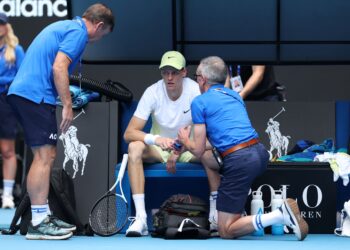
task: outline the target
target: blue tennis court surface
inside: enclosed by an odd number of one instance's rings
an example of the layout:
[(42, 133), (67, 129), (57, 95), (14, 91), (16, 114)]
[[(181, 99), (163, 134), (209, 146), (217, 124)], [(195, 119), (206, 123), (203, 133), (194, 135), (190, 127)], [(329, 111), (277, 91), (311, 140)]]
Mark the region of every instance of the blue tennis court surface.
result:
[(1, 249), (18, 249), (35, 250), (39, 249), (62, 250), (71, 250), (82, 249), (87, 250), (92, 249), (97, 250), (111, 249), (116, 250), (128, 250), (132, 249), (151, 250), (191, 250), (195, 249), (202, 250), (251, 250), (255, 249), (284, 250), (302, 250), (310, 249), (325, 250), (336, 249), (340, 250), (349, 248), (350, 238), (340, 237), (332, 235), (324, 235), (316, 234), (310, 235), (302, 242), (296, 241), (293, 235), (278, 236), (266, 235), (262, 237), (243, 237), (237, 240), (223, 240), (218, 238), (214, 238), (205, 240), (168, 240), (153, 238), (149, 236), (140, 238), (127, 238), (123, 235), (119, 235), (108, 237), (102, 237), (96, 236), (90, 237), (74, 236), (68, 240), (58, 241), (49, 240), (41, 241), (26, 240), (24, 236), (18, 234), (12, 236), (4, 235), (0, 235), (0, 241)]
[[(31, 240), (26, 240), (25, 237), (19, 234), (13, 235), (0, 235), (0, 245), (1, 249), (18, 249), (35, 250), (39, 249), (60, 250), (75, 250), (79, 249), (90, 250), (105, 250), (109, 249), (118, 250), (129, 250), (133, 249), (148, 250), (192, 250), (196, 249), (201, 250), (251, 250), (255, 249), (282, 250), (302, 250), (306, 249), (325, 250), (335, 249), (339, 250), (348, 249), (350, 245), (350, 238), (337, 236), (329, 234), (311, 234), (302, 242), (297, 241), (294, 235), (286, 235), (280, 236), (266, 235), (262, 237), (250, 236), (243, 237), (236, 240), (223, 240), (219, 238), (213, 238), (205, 240), (166, 240), (157, 238), (153, 238), (149, 236), (138, 238), (128, 238), (121, 234), (109, 237), (92, 236), (94, 237), (74, 236), (67, 240), (60, 241), (48, 240), (37, 241)], [(6, 210), (0, 209), (0, 228), (7, 228), (13, 216), (14, 210)]]
[(15, 209), (1, 209), (0, 207), (0, 228), (5, 228), (9, 226), (11, 222), (13, 215), (15, 211)]

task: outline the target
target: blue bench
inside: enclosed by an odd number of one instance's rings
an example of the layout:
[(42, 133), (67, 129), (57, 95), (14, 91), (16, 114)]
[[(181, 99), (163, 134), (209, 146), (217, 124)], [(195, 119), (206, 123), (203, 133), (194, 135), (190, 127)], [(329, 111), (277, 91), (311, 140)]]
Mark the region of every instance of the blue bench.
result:
[[(208, 189), (206, 174), (204, 169), (200, 163), (176, 163), (176, 174), (171, 174), (166, 171), (165, 163), (156, 163), (154, 164), (145, 164), (144, 169), (145, 179), (154, 178), (163, 178), (162, 180), (172, 184), (173, 182), (167, 178), (174, 180), (177, 178), (185, 178), (189, 181), (193, 181), (195, 178), (196, 184), (194, 188), (194, 192), (200, 192), (208, 198), (209, 187)], [(128, 152), (128, 144), (124, 141), (123, 134), (137, 106), (137, 102), (135, 101), (130, 104), (120, 103), (120, 108), (119, 113), (121, 116), (119, 120), (119, 147), (118, 158), (122, 159), (121, 155)], [(172, 194), (180, 192), (181, 188), (177, 189), (176, 187), (170, 188), (168, 186), (164, 192), (157, 192), (156, 197), (152, 197), (152, 204), (157, 207), (167, 198)], [(132, 216), (134, 213), (134, 206), (128, 176), (126, 171), (122, 185), (125, 196), (129, 204), (129, 211)], [(153, 179), (151, 184), (147, 179), (146, 182), (146, 208), (148, 215), (148, 224), (151, 225), (151, 205), (148, 199), (149, 195), (147, 193), (153, 194), (151, 185), (153, 186), (157, 186), (155, 179)], [(144, 129), (145, 132), (149, 132), (151, 127), (151, 122), (149, 119)], [(119, 174), (120, 163), (115, 166), (115, 177)], [(181, 184), (181, 181), (176, 179), (177, 184)], [(186, 191), (192, 193), (192, 186), (190, 190)], [(198, 178), (203, 179), (198, 182)], [(198, 187), (197, 183), (201, 185)], [(126, 228), (122, 231), (125, 232)], [(204, 187), (202, 184), (204, 181)]]

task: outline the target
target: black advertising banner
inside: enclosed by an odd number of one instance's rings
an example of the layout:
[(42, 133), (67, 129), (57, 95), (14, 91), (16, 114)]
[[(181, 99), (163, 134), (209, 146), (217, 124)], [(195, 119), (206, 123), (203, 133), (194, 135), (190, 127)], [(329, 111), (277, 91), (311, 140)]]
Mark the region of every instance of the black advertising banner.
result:
[[(297, 200), (302, 215), (309, 225), (310, 233), (332, 233), (336, 226), (336, 186), (333, 180), (333, 173), (328, 164), (329, 163), (271, 163), (265, 173), (254, 181), (251, 191), (261, 191), (263, 195), (264, 207), (264, 213), (271, 212), (271, 201), (276, 190), (281, 191), (283, 198), (292, 198)], [(250, 193), (247, 203), (246, 211), (250, 212), (250, 202), (252, 197)]]
[[(265, 209), (265, 212), (271, 211), (271, 197), (274, 190), (282, 190), (283, 194), (283, 198), (290, 198), (297, 199), (303, 216), (309, 224), (311, 233), (332, 233), (335, 227), (336, 217), (336, 185), (333, 181), (333, 173), (328, 163), (312, 162), (313, 156), (309, 162), (302, 163), (298, 162), (279, 162), (271, 163), (267, 171), (253, 183), (252, 191), (262, 191)], [(317, 144), (321, 144), (327, 139), (335, 139), (335, 106), (334, 102), (247, 102), (247, 108), (251, 122), (259, 135), (259, 140), (264, 144), (270, 155), (270, 160), (282, 157), (292, 150), (300, 140), (306, 140), (311, 141)], [(250, 206), (251, 194), (246, 205), (248, 206), (247, 212), (250, 211)]]
[(250, 102), (246, 103), (250, 120), (253, 126), (259, 134), (259, 139), (265, 146), (269, 152), (271, 160), (285, 155), (294, 148), (298, 141), (303, 140), (311, 141), (316, 144), (321, 144), (327, 139), (335, 139), (335, 102)]
[(15, 33), (18, 37), (20, 42), (24, 49), (27, 49), (31, 42), (34, 38), (43, 28), (52, 23), (56, 21), (66, 19), (68, 15), (68, 11), (67, 0), (0, 0), (0, 12), (4, 13), (9, 17), (9, 21), (13, 27)]

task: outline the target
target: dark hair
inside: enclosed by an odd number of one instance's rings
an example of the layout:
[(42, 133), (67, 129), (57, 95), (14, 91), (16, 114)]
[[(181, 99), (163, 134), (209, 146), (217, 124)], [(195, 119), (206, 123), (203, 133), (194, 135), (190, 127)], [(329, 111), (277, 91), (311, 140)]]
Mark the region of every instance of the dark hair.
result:
[(82, 17), (89, 21), (93, 23), (100, 22), (104, 22), (105, 24), (110, 26), (110, 31), (113, 31), (114, 25), (114, 16), (111, 9), (109, 8), (105, 5), (101, 3), (98, 3), (91, 5), (84, 13)]

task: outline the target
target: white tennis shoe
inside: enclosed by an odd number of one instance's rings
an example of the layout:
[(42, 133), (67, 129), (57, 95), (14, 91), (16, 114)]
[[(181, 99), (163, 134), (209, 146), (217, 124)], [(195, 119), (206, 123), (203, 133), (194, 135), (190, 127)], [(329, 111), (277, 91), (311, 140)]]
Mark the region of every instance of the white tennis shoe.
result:
[(308, 225), (305, 220), (301, 216), (299, 208), (296, 201), (292, 199), (286, 199), (280, 208), (281, 211), (284, 218), (284, 221), (285, 225), (291, 228), (298, 239), (298, 240), (302, 241), (307, 236), (308, 232)]
[(14, 200), (13, 196), (3, 195), (2, 198), (2, 208), (13, 209), (15, 207)]
[(344, 203), (344, 207), (341, 211), (341, 217), (340, 228), (336, 228), (334, 231), (335, 234), (339, 236), (345, 236), (350, 237), (350, 200)]
[(147, 236), (148, 234), (148, 229), (146, 221), (146, 218), (134, 217), (129, 217), (129, 219), (131, 222), (130, 226), (129, 227), (126, 232), (126, 237), (136, 237)]

